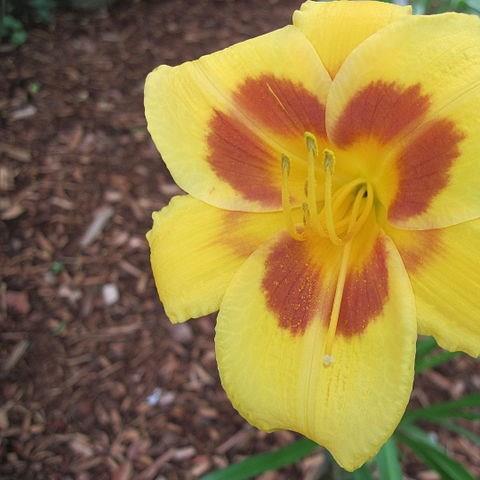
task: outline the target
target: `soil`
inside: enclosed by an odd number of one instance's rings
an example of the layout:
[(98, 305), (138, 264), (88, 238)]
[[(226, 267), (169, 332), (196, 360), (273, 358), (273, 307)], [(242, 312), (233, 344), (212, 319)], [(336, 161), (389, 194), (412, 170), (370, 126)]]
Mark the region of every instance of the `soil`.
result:
[[(164, 206), (171, 196), (179, 193), (146, 132), (143, 110), (143, 85), (146, 74), (160, 63), (173, 65), (286, 24), (299, 1), (278, 0), (206, 1), (121, 1), (109, 9), (90, 13), (59, 12), (54, 26), (31, 29), (27, 43), (14, 51), (3, 46), (0, 55), (0, 261), (1, 265), (0, 296), (0, 479), (156, 480), (192, 479), (249, 455), (284, 445), (296, 438), (292, 432), (262, 433), (250, 427), (235, 413), (219, 384), (213, 349), (214, 318), (207, 317), (174, 328), (168, 323), (156, 295), (149, 267), (148, 250), (144, 236), (150, 225), (151, 212)], [(479, 364), (462, 355), (450, 364), (418, 378), (412, 401), (423, 404), (450, 399), (480, 389)], [(454, 456), (480, 476), (480, 450), (468, 441), (442, 431), (438, 435)], [(262, 475), (262, 479), (313, 478), (326, 456), (321, 452), (282, 472)], [(437, 477), (405, 451), (405, 470), (411, 479), (432, 480)]]

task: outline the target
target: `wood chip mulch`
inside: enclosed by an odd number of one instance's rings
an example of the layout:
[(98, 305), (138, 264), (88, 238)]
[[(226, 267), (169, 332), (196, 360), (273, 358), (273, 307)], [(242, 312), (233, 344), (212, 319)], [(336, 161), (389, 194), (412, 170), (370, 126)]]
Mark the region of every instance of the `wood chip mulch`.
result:
[[(151, 212), (164, 206), (172, 195), (179, 194), (146, 132), (143, 110), (143, 84), (146, 74), (160, 63), (175, 64), (284, 25), (300, 2), (283, 0), (204, 1), (120, 1), (116, 6), (90, 14), (59, 12), (54, 26), (31, 29), (27, 43), (15, 51), (1, 46), (0, 61), (0, 479), (157, 480), (193, 479), (249, 455), (290, 443), (296, 436), (289, 432), (266, 434), (249, 427), (234, 411), (219, 385), (213, 349), (214, 318), (205, 318), (176, 327), (170, 326), (158, 301), (150, 273), (145, 233), (149, 229)], [(418, 405), (457, 397), (480, 388), (479, 364), (463, 356), (450, 365), (420, 377), (412, 400)], [(480, 449), (464, 439), (440, 431), (439, 437), (456, 457), (480, 476)], [(314, 479), (325, 458), (321, 452), (294, 467), (260, 477), (264, 480), (301, 478)], [(435, 475), (406, 452), (406, 470), (411, 479), (434, 480)]]

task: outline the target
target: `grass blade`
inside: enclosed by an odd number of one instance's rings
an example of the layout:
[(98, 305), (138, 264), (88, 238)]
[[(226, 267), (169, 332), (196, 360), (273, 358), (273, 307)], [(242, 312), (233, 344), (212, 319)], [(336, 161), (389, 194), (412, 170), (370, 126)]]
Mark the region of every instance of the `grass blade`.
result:
[[(407, 411), (402, 422), (405, 423), (410, 423), (419, 420), (426, 420), (435, 421), (439, 419), (452, 418), (463, 418), (471, 420), (480, 419), (480, 394), (473, 394), (467, 395), (458, 400), (436, 404), (424, 408)], [(472, 411), (471, 409), (477, 409)]]
[(418, 340), (416, 346), (416, 361), (420, 360), (430, 353), (437, 347), (437, 343), (433, 337), (423, 337)]
[(413, 3), (413, 13), (417, 15), (421, 15), (426, 14), (428, 9), (429, 9), (430, 4), (430, 0), (418, 0), (414, 2)]
[(462, 352), (452, 352), (444, 351), (435, 355), (429, 356), (425, 356), (421, 359), (417, 359), (415, 363), (415, 372), (418, 374), (423, 372), (429, 369), (434, 368), (443, 364), (451, 360)]
[(373, 480), (373, 478), (367, 466), (365, 465), (354, 471), (351, 475), (351, 479), (354, 480)]
[(398, 438), (408, 446), (413, 451), (415, 455), (423, 461), (426, 465), (435, 470), (440, 474), (443, 480), (475, 480), (471, 473), (466, 470), (462, 465), (450, 457), (438, 444), (434, 443), (430, 437), (421, 429), (412, 425), (407, 425), (400, 428)]
[(381, 480), (403, 480), (403, 475), (399, 460), (399, 453), (395, 441), (392, 437), (381, 449), (375, 458), (379, 469)]
[(265, 453), (249, 457), (238, 463), (217, 471), (207, 474), (200, 479), (202, 480), (245, 480), (270, 470), (275, 470), (292, 464), (312, 453), (315, 449), (319, 448), (317, 444), (307, 439), (301, 439), (287, 446), (272, 452)]
[(434, 422), (453, 432), (465, 438), (474, 444), (480, 446), (480, 436), (473, 432), (451, 421), (447, 420), (441, 420)]

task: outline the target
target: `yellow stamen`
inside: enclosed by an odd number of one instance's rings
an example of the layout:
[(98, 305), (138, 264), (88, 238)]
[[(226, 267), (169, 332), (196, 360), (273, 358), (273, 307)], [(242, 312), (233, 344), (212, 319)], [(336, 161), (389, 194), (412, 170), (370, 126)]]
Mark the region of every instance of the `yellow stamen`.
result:
[(354, 190), (358, 186), (363, 184), (366, 182), (362, 178), (358, 178), (351, 181), (347, 184), (339, 188), (335, 193), (333, 197), (333, 210), (336, 211), (350, 195)]
[(331, 312), (329, 325), (326, 337), (324, 352), (323, 362), (326, 367), (333, 363), (334, 359), (332, 355), (332, 348), (337, 328), (343, 295), (351, 248), (351, 242), (347, 242), (343, 248), (342, 254), (333, 303)]
[(286, 223), (287, 229), (289, 233), (294, 239), (299, 240), (303, 240), (303, 236), (299, 233), (293, 219), (292, 208), (290, 197), (290, 194), (288, 182), (290, 173), (290, 160), (286, 155), (282, 155), (281, 159), (282, 177), (282, 207)]
[(312, 221), (316, 219), (318, 213), (317, 210), (317, 199), (316, 197), (317, 183), (315, 171), (315, 165), (318, 154), (318, 149), (316, 139), (314, 135), (306, 131), (304, 135), (308, 152), (307, 188), (306, 187), (307, 201), (309, 210)]
[(331, 242), (337, 245), (341, 245), (343, 242), (336, 232), (332, 206), (332, 182), (335, 160), (334, 154), (329, 150), (325, 149), (324, 152), (325, 184), (324, 189), (324, 206), (326, 225), (327, 232)]
[[(349, 199), (351, 194), (356, 187), (366, 182), (362, 178), (358, 178), (341, 187), (336, 191), (332, 198), (332, 207), (334, 219), (340, 214), (341, 208), (346, 200)], [(338, 221), (335, 225), (337, 231), (341, 230), (344, 227), (349, 224), (350, 219), (346, 218), (345, 219)], [(319, 221), (320, 225), (325, 225), (325, 209), (323, 208), (319, 215)]]

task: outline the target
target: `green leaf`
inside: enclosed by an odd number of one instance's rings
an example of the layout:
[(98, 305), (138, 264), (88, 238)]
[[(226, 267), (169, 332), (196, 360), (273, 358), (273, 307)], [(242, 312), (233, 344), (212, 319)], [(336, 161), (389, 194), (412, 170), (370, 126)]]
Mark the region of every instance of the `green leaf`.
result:
[(371, 465), (371, 462), (362, 466), (356, 470), (352, 472), (348, 472), (341, 468), (335, 461), (332, 457), (330, 457), (331, 461), (331, 469), (330, 469), (322, 475), (320, 473), (319, 479), (332, 480), (373, 480), (369, 465)]
[(64, 269), (65, 267), (63, 262), (59, 261), (53, 261), (50, 267), (51, 272), (56, 275), (60, 274)]
[(380, 478), (383, 480), (403, 480), (403, 475), (399, 460), (399, 453), (395, 441), (392, 437), (382, 448), (377, 455), (376, 458), (380, 474)]
[(480, 12), (480, 0), (465, 0), (465, 3), (468, 7), (476, 12)]
[(413, 3), (413, 13), (417, 15), (422, 15), (426, 13), (430, 6), (430, 0), (418, 0), (414, 2)]
[(415, 370), (417, 374), (425, 371), (429, 369), (434, 368), (443, 364), (451, 360), (462, 352), (453, 352), (443, 351), (436, 355), (428, 356), (416, 360), (415, 365)]
[(480, 446), (480, 436), (461, 426), (451, 421), (447, 420), (439, 420), (434, 422), (448, 429), (453, 432), (458, 434), (462, 436), (471, 442), (479, 446)]
[(0, 20), (0, 38), (8, 38), (9, 42), (14, 45), (20, 45), (24, 43), (27, 37), (27, 34), (22, 23), (17, 19), (10, 15), (4, 15)]
[(437, 347), (437, 343), (433, 337), (424, 337), (417, 340), (416, 351), (416, 359), (417, 361), (421, 359), (433, 351)]
[(352, 472), (351, 476), (352, 480), (373, 480), (373, 478), (367, 466), (365, 465), (358, 469), (353, 472)]
[(413, 451), (416, 456), (422, 460), (425, 464), (439, 473), (443, 480), (474, 480), (472, 474), (465, 469), (462, 465), (448, 456), (444, 449), (432, 440), (424, 431), (417, 427), (412, 425), (404, 425), (399, 428), (398, 438), (408, 446)]
[(27, 35), (26, 31), (22, 30), (18, 31), (16, 31), (12, 33), (10, 37), (10, 41), (13, 45), (18, 46), (22, 45), (26, 41), (27, 37)]
[(53, 18), (53, 13), (57, 5), (56, 4), (55, 0), (29, 0), (29, 4), (31, 9), (34, 13), (35, 19), (40, 22), (47, 24), (52, 22)]
[(434, 368), (449, 361), (456, 356), (460, 354), (460, 352), (451, 352), (441, 351), (438, 353), (433, 353), (438, 346), (434, 338), (432, 337), (424, 337), (417, 341), (416, 357), (415, 362), (415, 369), (416, 373), (421, 373), (431, 368)]
[(480, 394), (476, 393), (474, 394), (467, 395), (458, 400), (435, 404), (425, 408), (417, 409), (406, 412), (402, 423), (410, 423), (419, 420), (426, 420), (435, 421), (439, 419), (452, 418), (462, 418), (472, 420), (480, 419), (480, 411), (477, 410), (480, 408)]
[(251, 456), (240, 462), (223, 469), (213, 472), (201, 477), (201, 480), (246, 480), (269, 470), (275, 470), (292, 464), (312, 453), (315, 449), (319, 448), (317, 444), (307, 439), (301, 439), (285, 447), (272, 452)]

